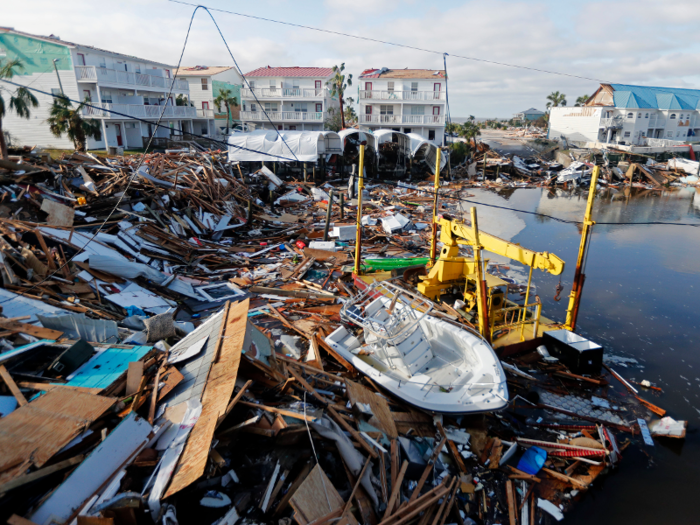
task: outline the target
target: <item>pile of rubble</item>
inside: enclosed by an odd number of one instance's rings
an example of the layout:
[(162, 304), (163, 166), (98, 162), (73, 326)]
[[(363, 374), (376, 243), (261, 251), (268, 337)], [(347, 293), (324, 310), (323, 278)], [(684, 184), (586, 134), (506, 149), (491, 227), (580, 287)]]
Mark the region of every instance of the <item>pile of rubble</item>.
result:
[[(359, 292), (352, 275), (357, 199), (341, 199), (346, 181), (307, 182), (281, 179), (266, 167), (250, 169), (227, 163), (224, 152), (172, 152), (113, 158), (80, 153), (53, 159), (0, 163), (1, 204), (0, 299), (0, 518), (12, 524), (237, 523), (369, 523), (386, 525), (456, 523), (540, 523), (560, 518), (597, 478), (618, 463), (626, 445), (657, 436), (683, 437), (685, 424), (665, 417), (646, 427), (651, 413), (662, 417), (665, 411), (635, 395), (623, 395), (610, 382), (637, 390), (611, 368), (595, 375), (577, 375), (545, 352), (532, 351), (503, 359), (511, 398), (505, 411), (466, 416), (423, 413), (381, 390), (324, 341), (341, 323), (342, 302)], [(387, 258), (424, 257), (428, 254), (433, 198), (417, 186), (368, 185), (363, 208), (363, 269), (380, 268)], [(437, 303), (433, 314), (468, 327), (470, 322), (451, 306)], [(402, 286), (411, 288), (414, 274), (388, 269)], [(460, 217), (458, 205), (447, 201), (440, 210)]]

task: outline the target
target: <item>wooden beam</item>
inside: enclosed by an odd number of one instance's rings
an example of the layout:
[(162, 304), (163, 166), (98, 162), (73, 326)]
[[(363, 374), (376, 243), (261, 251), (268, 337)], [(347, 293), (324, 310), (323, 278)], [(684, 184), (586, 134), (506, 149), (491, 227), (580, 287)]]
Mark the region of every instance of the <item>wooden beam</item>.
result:
[(408, 460), (404, 460), (400, 471), (396, 477), (392, 482), (392, 492), (383, 517), (383, 520), (389, 517), (394, 506), (397, 501), (400, 492), (400, 488), (402, 484), (405, 474), (409, 464)]
[(438, 456), (445, 444), (447, 440), (447, 438), (443, 436), (442, 440), (440, 442), (433, 451), (427, 465), (412, 494), (409, 500), (409, 504), (415, 501), (420, 493), (429, 475)]
[(74, 465), (81, 463), (85, 457), (84, 455), (79, 455), (72, 458), (38, 470), (22, 476), (13, 479), (1, 485), (0, 486), (0, 494), (2, 494), (19, 487), (57, 472)]
[(224, 414), (221, 415), (218, 420), (216, 425), (217, 429), (220, 425), (240, 400), (245, 393), (247, 389), (251, 386), (253, 382), (252, 380), (248, 380), (245, 384), (229, 403)]
[(7, 370), (4, 365), (0, 365), (0, 376), (8, 387), (8, 388), (15, 398), (17, 399), (19, 406), (23, 406), (27, 404), (27, 400), (26, 399), (21, 392), (19, 388)]

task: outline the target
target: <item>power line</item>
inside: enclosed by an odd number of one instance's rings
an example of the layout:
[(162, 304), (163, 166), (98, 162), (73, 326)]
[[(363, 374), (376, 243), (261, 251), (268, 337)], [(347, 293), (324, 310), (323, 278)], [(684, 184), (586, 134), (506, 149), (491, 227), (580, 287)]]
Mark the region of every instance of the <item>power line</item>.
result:
[[(359, 35), (355, 35), (337, 31), (273, 19), (211, 7), (208, 10), (216, 11), (237, 16), (268, 22), (300, 28), (344, 37), (367, 41), (429, 53), (443, 55), (444, 52), (405, 44), (397, 43)], [(564, 76), (602, 83), (609, 83), (609, 82), (598, 79), (567, 73), (553, 71), (527, 66), (502, 62), (486, 59), (455, 54), (450, 53), (450, 56), (467, 60), (533, 71), (548, 74)], [(170, 2), (190, 6), (198, 5), (180, 0), (167, 0)]]
[[(143, 154), (135, 170), (135, 172), (129, 179), (126, 187), (107, 217), (98, 228), (90, 239), (73, 255), (68, 259), (58, 268), (38, 283), (7, 300), (0, 302), (0, 305), (5, 304), (21, 297), (48, 281), (55, 275), (64, 268), (93, 241), (111, 218), (114, 213), (118, 208), (128, 191), (132, 182), (145, 159), (146, 153), (151, 146), (156, 131), (154, 130), (150, 137)], [(196, 8), (192, 14), (178, 63), (179, 70), (184, 54), (195, 14), (197, 10)], [(176, 79), (174, 75), (172, 80), (166, 100), (171, 96)], [(155, 125), (159, 126), (165, 112), (166, 106), (164, 106)], [(105, 135), (105, 142), (108, 140)]]

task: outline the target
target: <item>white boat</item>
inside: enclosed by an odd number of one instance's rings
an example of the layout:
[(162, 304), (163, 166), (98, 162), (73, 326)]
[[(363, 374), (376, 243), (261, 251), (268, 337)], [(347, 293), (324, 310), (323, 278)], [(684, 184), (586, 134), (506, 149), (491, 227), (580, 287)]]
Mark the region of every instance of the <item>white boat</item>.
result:
[(508, 404), (508, 394), (505, 374), (493, 349), (480, 335), (461, 326), (429, 315), (434, 305), (421, 296), (385, 281), (374, 283), (359, 295), (346, 302), (340, 312), (343, 320), (363, 328), (358, 338), (343, 325), (325, 339), (331, 347), (374, 382), (411, 405), (431, 412), (461, 414), (500, 410)]

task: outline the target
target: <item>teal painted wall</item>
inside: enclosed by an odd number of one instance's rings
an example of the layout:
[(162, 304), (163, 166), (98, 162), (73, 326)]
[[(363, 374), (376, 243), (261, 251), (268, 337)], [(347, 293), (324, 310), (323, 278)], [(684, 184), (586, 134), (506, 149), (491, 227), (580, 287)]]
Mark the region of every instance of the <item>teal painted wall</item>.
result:
[(55, 44), (34, 38), (8, 33), (0, 33), (0, 60), (11, 60), (18, 59), (25, 65), (23, 70), (14, 69), (17, 75), (30, 75), (36, 73), (45, 73), (53, 70), (53, 59), (59, 58), (56, 64), (57, 70), (72, 70), (72, 64), (71, 51), (67, 46)]

